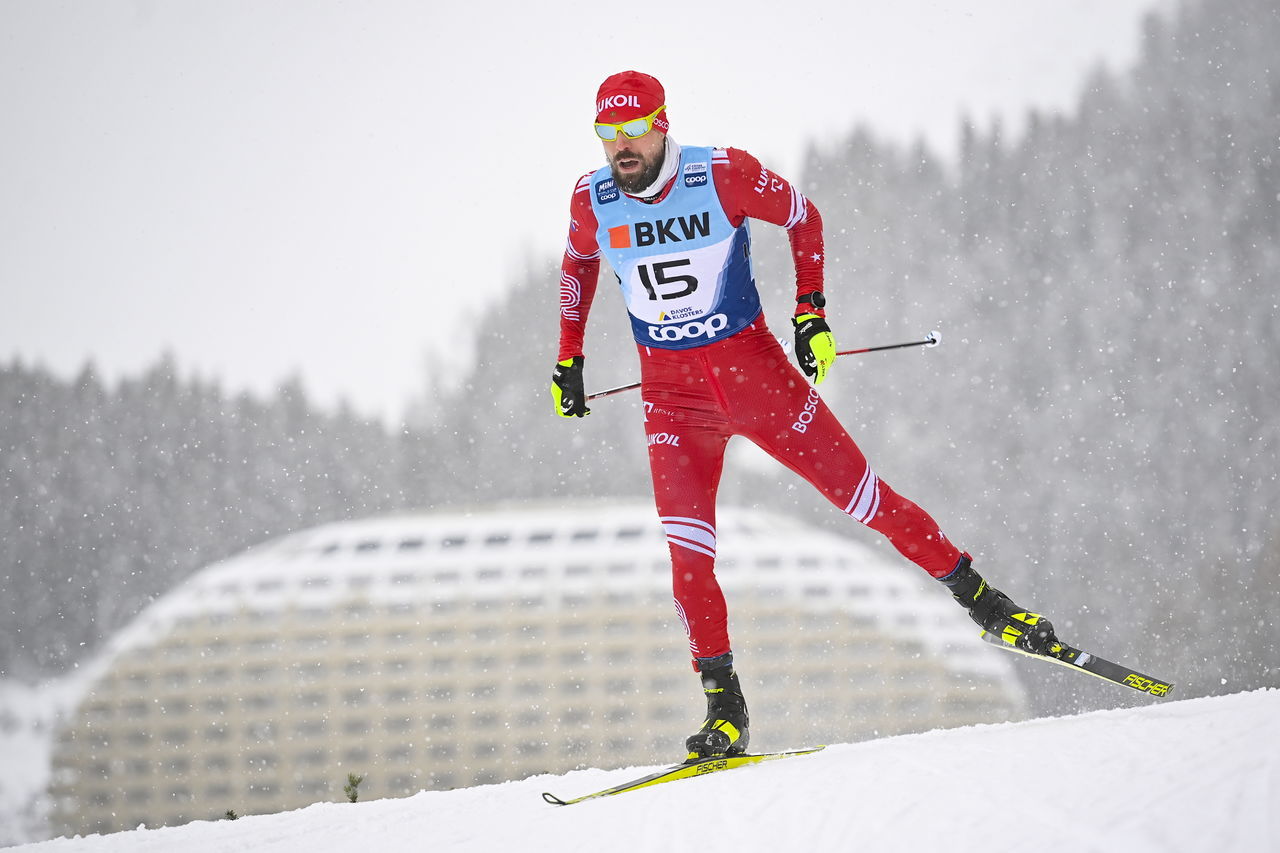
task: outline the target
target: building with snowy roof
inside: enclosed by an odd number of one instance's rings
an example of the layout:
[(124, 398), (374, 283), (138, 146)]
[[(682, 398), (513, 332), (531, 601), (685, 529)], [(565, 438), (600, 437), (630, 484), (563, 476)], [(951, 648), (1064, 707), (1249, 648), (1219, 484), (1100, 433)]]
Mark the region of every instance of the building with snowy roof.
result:
[[(55, 830), (86, 833), (276, 811), (342, 798), (348, 772), (366, 777), (359, 790), (364, 799), (501, 781), (586, 766), (650, 765), (683, 758), (683, 739), (699, 725), (706, 706), (671, 599), (669, 554), (661, 526), (649, 504), (597, 504), (412, 515), (332, 524), (282, 538), (200, 571), (155, 603), (109, 643), (91, 687), (55, 748), (52, 788)], [(1025, 703), (1005, 656), (982, 645), (969, 618), (922, 572), (894, 555), (764, 512), (721, 508), (718, 521), (718, 573), (728, 598), (737, 664), (751, 710), (753, 747), (775, 749), (1019, 718)]]

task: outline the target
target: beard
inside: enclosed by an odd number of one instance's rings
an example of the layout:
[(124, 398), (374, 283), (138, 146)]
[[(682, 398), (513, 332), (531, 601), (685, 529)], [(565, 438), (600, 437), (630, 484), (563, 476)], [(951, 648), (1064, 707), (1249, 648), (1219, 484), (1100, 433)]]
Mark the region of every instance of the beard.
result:
[[(652, 161), (633, 151), (619, 155), (610, 161), (610, 167), (612, 175), (617, 185), (624, 192), (635, 195), (650, 187), (658, 178), (661, 172), (665, 157), (665, 146)], [(617, 159), (632, 159), (639, 160), (642, 167), (640, 171), (633, 173), (629, 176), (624, 176), (618, 172)]]

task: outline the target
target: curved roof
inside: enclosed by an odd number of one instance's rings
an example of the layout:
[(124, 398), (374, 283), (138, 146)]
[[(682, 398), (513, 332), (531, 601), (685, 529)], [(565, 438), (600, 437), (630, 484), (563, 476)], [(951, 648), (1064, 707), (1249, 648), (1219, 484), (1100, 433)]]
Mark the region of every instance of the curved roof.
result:
[[(329, 607), (355, 597), (374, 603), (420, 603), (464, 599), (521, 599), (553, 609), (572, 604), (585, 593), (670, 591), (670, 560), (664, 533), (651, 505), (638, 503), (532, 506), (465, 512), (432, 512), (334, 523), (282, 537), (197, 572), (152, 605), (108, 644), (104, 659), (160, 641), (176, 624), (213, 613)], [(984, 648), (966, 614), (922, 572), (896, 555), (772, 514), (740, 508), (720, 508), (717, 521), (717, 573), (727, 594), (750, 589), (815, 610), (842, 609), (944, 655), (949, 668), (987, 674), (1008, 673), (1007, 661)]]

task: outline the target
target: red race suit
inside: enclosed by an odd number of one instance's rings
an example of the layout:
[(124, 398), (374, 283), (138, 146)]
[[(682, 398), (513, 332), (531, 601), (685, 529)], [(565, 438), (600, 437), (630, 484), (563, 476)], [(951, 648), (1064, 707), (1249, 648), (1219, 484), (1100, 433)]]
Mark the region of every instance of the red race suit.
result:
[[(954, 571), (962, 555), (924, 510), (895, 492), (874, 473), (859, 448), (768, 329), (761, 311), (728, 326), (725, 336), (681, 340), (673, 349), (664, 313), (638, 318), (630, 300), (685, 295), (697, 283), (678, 268), (667, 270), (666, 291), (656, 287), (650, 270), (636, 277), (644, 284), (627, 297), (640, 355), (645, 426), (656, 505), (670, 548), (676, 609), (685, 626), (693, 658), (711, 658), (730, 652), (726, 602), (714, 571), (716, 551), (716, 497), (727, 442), (732, 435), (745, 436), (819, 490), (840, 510), (887, 537), (898, 551), (936, 578)], [(620, 194), (604, 168), (579, 180), (572, 197), (570, 230), (561, 270), (560, 361), (579, 356), (603, 252), (615, 269), (635, 266), (648, 249), (639, 249), (633, 234), (663, 234), (698, 237), (697, 219), (657, 221), (657, 228), (635, 229), (640, 204), (660, 205), (674, 193), (694, 192), (700, 164), (684, 162), (661, 192), (647, 201)], [(797, 298), (823, 288), (823, 221), (811, 201), (745, 151), (730, 149), (710, 149), (714, 203), (743, 241), (746, 219), (761, 220), (787, 229), (796, 270)], [(748, 269), (729, 276), (756, 301), (755, 282)], [(665, 258), (672, 247), (653, 244), (652, 256)], [(735, 249), (724, 254), (749, 257), (749, 248)], [(806, 303), (795, 313), (823, 313)], [(610, 246), (629, 255), (610, 254)], [(655, 270), (672, 261), (650, 264)]]

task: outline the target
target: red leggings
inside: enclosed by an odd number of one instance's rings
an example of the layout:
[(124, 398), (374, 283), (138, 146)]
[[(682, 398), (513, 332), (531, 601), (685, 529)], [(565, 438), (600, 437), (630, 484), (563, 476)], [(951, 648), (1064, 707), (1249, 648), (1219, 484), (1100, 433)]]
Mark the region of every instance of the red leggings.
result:
[(641, 347), (642, 391), (656, 506), (668, 540), (672, 559), (675, 603), (695, 658), (715, 657), (730, 651), (725, 598), (715, 576), (716, 529), (715, 504), (727, 441), (733, 435), (744, 435), (815, 487), (843, 512), (886, 536), (898, 551), (936, 578), (954, 570), (962, 555), (924, 510), (895, 492), (874, 474), (860, 450), (760, 319), (753, 325), (723, 341), (686, 351)]

